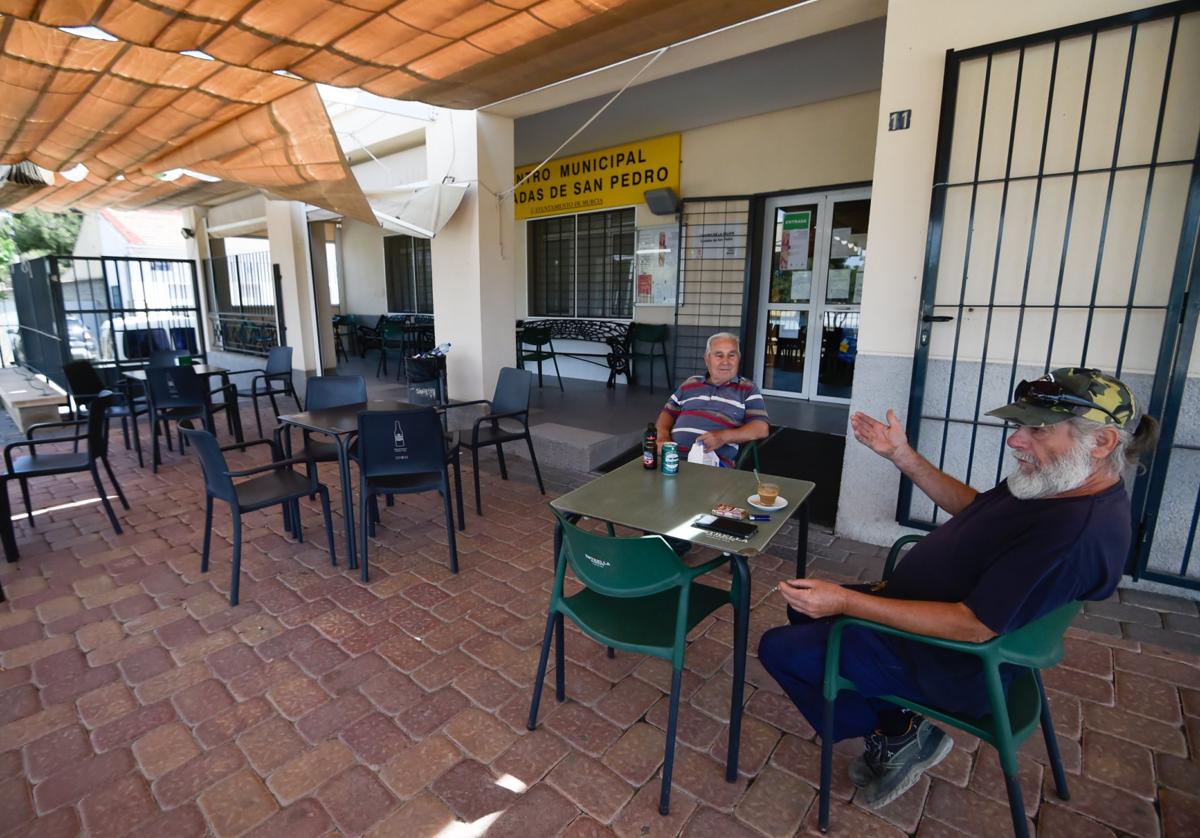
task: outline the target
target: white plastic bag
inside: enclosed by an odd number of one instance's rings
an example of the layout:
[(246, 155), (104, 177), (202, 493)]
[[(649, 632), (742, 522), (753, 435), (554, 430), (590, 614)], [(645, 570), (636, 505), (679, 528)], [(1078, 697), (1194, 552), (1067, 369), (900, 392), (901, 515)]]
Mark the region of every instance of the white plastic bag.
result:
[(719, 460), (715, 452), (707, 451), (701, 443), (697, 442), (690, 447), (688, 455), (688, 462), (711, 466), (719, 466)]

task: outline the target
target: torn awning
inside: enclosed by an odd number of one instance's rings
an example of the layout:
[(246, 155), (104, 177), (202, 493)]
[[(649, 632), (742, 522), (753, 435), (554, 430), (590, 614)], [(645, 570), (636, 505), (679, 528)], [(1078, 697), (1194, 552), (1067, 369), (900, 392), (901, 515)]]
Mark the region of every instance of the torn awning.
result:
[(369, 194), (370, 204), (381, 226), (390, 231), (419, 238), (431, 239), (445, 226), (458, 208), (468, 189), (468, 183), (443, 183), (419, 187), (405, 194), (374, 192)]

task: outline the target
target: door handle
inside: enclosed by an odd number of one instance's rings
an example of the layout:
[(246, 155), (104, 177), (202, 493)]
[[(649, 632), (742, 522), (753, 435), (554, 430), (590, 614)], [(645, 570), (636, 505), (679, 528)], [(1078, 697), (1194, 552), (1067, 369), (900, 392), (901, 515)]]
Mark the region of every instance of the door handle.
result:
[(954, 318), (948, 315), (923, 315), (921, 319), (924, 323), (941, 322), (951, 322)]

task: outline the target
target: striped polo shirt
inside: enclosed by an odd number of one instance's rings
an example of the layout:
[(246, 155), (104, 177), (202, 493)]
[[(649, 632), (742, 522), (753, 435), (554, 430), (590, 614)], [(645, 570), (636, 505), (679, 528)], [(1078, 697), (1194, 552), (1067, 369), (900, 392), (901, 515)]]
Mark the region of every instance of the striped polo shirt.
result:
[[(739, 427), (753, 420), (769, 421), (763, 397), (757, 386), (749, 379), (738, 376), (721, 385), (713, 385), (706, 375), (697, 375), (684, 381), (662, 409), (673, 418), (672, 440), (680, 445), (681, 457), (685, 457), (698, 436), (711, 431)], [(723, 467), (733, 467), (740, 446), (735, 443), (728, 443), (715, 451)]]

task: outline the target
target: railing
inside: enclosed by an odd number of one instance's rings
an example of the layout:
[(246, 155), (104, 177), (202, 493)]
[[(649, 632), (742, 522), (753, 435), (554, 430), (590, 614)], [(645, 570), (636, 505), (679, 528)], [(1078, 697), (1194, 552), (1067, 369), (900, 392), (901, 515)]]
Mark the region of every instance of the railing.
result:
[(267, 312), (225, 312), (209, 314), (215, 347), (222, 350), (262, 356), (266, 356), (271, 348), (279, 344), (275, 311), (271, 309)]

